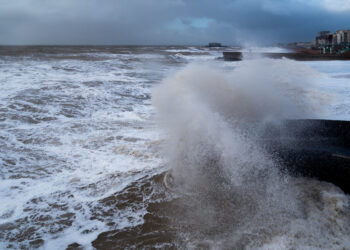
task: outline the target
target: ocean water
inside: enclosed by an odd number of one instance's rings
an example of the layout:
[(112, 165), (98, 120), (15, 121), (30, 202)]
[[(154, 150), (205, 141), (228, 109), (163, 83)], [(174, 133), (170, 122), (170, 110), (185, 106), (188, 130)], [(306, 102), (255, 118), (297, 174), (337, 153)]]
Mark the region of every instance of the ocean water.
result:
[(203, 47), (0, 47), (0, 249), (118, 249), (131, 248), (234, 249), (350, 249), (350, 197), (333, 184), (302, 177), (293, 177), (280, 171), (282, 165), (254, 139), (258, 132), (253, 136), (245, 130), (252, 122), (262, 124), (296, 118), (350, 119), (350, 65), (347, 61), (315, 62), (297, 62), (290, 60), (257, 59), (238, 62), (226, 62), (216, 59), (222, 55), (222, 49), (211, 49)]

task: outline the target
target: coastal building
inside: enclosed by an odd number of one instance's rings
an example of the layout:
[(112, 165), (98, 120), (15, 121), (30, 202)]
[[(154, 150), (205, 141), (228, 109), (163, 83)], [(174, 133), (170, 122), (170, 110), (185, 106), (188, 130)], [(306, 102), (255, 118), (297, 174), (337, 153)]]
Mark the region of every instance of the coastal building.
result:
[(314, 47), (320, 49), (322, 54), (323, 53), (343, 53), (349, 51), (350, 51), (350, 30), (338, 30), (334, 33), (329, 32), (331, 31), (320, 31), (317, 35), (313, 42)]
[(347, 44), (350, 43), (350, 30), (339, 30), (337, 32), (336, 30), (335, 36), (337, 38), (333, 40), (335, 41), (337, 45)]
[(316, 47), (320, 47), (329, 45), (333, 43), (333, 34), (330, 33), (330, 31), (320, 31), (314, 41), (314, 43)]

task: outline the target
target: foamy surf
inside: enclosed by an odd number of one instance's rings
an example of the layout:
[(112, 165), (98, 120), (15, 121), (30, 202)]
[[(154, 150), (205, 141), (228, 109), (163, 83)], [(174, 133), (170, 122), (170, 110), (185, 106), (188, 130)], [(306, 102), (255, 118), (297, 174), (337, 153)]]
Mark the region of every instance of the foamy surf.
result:
[(221, 50), (197, 47), (81, 47), (30, 47), (22, 50), (1, 48), (0, 73), (0, 155), (1, 173), (0, 248), (76, 249), (145, 248), (260, 248), (348, 248), (349, 203), (347, 195), (333, 185), (309, 179), (291, 177), (280, 171), (278, 159), (268, 154), (255, 139), (261, 130), (247, 130), (248, 121), (275, 122), (287, 118), (317, 116), (349, 118), (349, 108), (344, 75), (349, 73), (344, 65), (323, 66), (286, 60), (258, 60), (231, 63), (213, 60), (221, 55)]

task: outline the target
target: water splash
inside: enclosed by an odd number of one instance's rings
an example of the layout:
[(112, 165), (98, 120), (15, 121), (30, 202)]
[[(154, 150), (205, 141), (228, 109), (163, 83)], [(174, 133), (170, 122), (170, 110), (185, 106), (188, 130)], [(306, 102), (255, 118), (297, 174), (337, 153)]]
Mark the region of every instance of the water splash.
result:
[[(287, 60), (258, 59), (244, 62), (231, 71), (224, 71), (208, 65), (191, 65), (165, 80), (153, 93), (153, 103), (157, 107), (160, 121), (168, 136), (165, 152), (171, 172), (174, 190), (185, 197), (178, 200), (182, 219), (176, 218), (174, 222), (178, 228), (182, 228), (179, 237), (187, 247), (217, 247), (258, 248), (319, 247), (321, 235), (326, 234), (321, 247), (348, 246), (350, 227), (344, 221), (349, 222), (349, 202), (347, 196), (334, 186), (308, 179), (291, 177), (281, 171), (283, 167), (277, 158), (265, 151), (263, 146), (257, 140), (266, 123), (277, 123), (287, 119), (311, 117), (326, 111), (325, 104), (331, 100), (331, 96), (315, 89), (314, 76), (322, 74), (302, 64)], [(333, 209), (326, 200), (329, 195), (335, 200), (333, 204), (342, 204), (335, 210), (340, 209), (342, 220), (329, 228), (330, 222), (335, 220), (328, 210)], [(338, 239), (342, 237), (347, 238), (342, 243)]]

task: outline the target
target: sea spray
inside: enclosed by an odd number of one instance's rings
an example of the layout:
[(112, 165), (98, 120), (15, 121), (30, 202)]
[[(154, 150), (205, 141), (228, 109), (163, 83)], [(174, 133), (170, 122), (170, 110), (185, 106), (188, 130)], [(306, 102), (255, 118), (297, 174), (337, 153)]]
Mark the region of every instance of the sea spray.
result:
[[(185, 166), (194, 163), (201, 164), (204, 160), (225, 162), (224, 165), (240, 162), (242, 166), (249, 162), (254, 168), (261, 168), (266, 163), (272, 160), (270, 156), (266, 156), (256, 144), (254, 140), (259, 134), (262, 126), (268, 122), (279, 122), (285, 119), (310, 117), (318, 106), (320, 111), (323, 105), (318, 97), (312, 88), (312, 78), (307, 76), (304, 65), (295, 64), (287, 60), (276, 61), (272, 60), (254, 60), (245, 62), (231, 72), (214, 69), (207, 65), (191, 65), (172, 77), (165, 80), (163, 84), (154, 91), (153, 101), (158, 110), (161, 123), (169, 133), (169, 150), (170, 164)], [(244, 175), (244, 168), (228, 167), (226, 171), (243, 171), (240, 175), (234, 174), (232, 181), (240, 181), (240, 177)], [(314, 70), (308, 69), (311, 74), (318, 74)], [(186, 175), (192, 169), (185, 167)], [(175, 167), (174, 172), (179, 168)]]
[(322, 106), (331, 98), (326, 94), (318, 91), (314, 88), (313, 75), (321, 74), (301, 64), (288, 60), (280, 60), (258, 59), (244, 62), (231, 71), (224, 71), (208, 65), (190, 65), (176, 74), (164, 80), (163, 84), (154, 90), (153, 101), (158, 110), (160, 123), (168, 134), (165, 152), (171, 171), (173, 190), (182, 196), (178, 201), (181, 213), (173, 221), (175, 227), (179, 228), (178, 237), (185, 247), (240, 248), (270, 247), (275, 249), (294, 247), (319, 247), (320, 243), (317, 239), (325, 234), (327, 240), (321, 240), (324, 247), (349, 246), (349, 239), (343, 242), (336, 241), (350, 231), (348, 217), (335, 226), (343, 230), (334, 230), (328, 226), (333, 217), (325, 214), (328, 206), (324, 201), (330, 192), (337, 194), (334, 200), (341, 200), (340, 213), (344, 215), (349, 213), (348, 199), (335, 187), (302, 178), (293, 178), (281, 172), (283, 168), (277, 158), (265, 151), (263, 145), (257, 141), (267, 123), (278, 123), (288, 119), (312, 117), (325, 110)]

